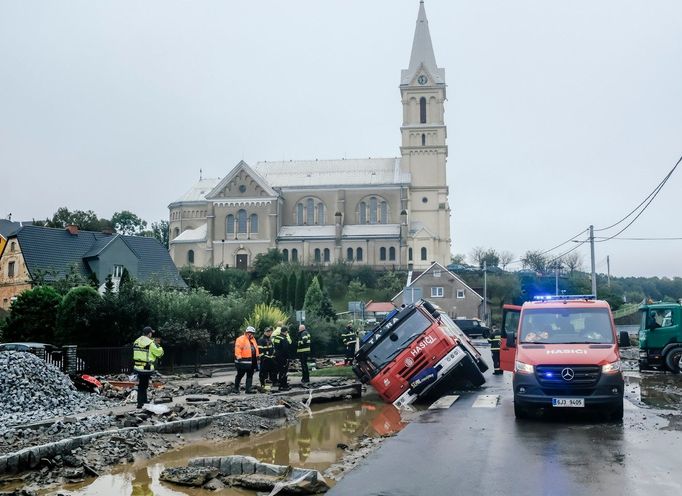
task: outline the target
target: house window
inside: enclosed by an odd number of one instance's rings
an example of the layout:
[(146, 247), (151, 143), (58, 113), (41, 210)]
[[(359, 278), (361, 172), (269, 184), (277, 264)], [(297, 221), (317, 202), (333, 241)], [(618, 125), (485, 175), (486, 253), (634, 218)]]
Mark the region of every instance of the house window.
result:
[(386, 249), (385, 247), (381, 247), (380, 250), (380, 257), (379, 257), (381, 261), (385, 261), (386, 259)]
[(314, 206), (314, 202), (312, 198), (308, 198), (306, 202), (306, 223), (309, 225), (314, 225), (314, 217), (315, 211)]
[(408, 250), (408, 260), (411, 261), (413, 260), (413, 249), (410, 247)]
[(390, 247), (389, 250), (389, 260), (394, 261), (396, 260), (396, 251), (395, 247)]
[(420, 123), (427, 123), (426, 99), (425, 97), (421, 97), (420, 100)]
[(234, 215), (230, 214), (227, 216), (226, 225), (226, 230), (227, 234), (234, 234), (235, 226), (235, 219)]
[(376, 224), (377, 222), (377, 198), (375, 197), (371, 197), (370, 200), (370, 224)]
[(238, 233), (246, 233), (247, 231), (247, 215), (246, 210), (242, 209), (240, 209), (237, 214), (238, 222)]
[(193, 250), (189, 250), (187, 254), (188, 265), (189, 264), (194, 264), (195, 259), (195, 255)]
[(381, 204), (381, 223), (385, 224), (388, 223), (388, 206), (386, 201), (382, 201)]
[(442, 298), (444, 294), (443, 287), (431, 287), (431, 297), (437, 297)]
[(291, 256), (292, 262), (298, 262), (298, 250), (294, 248), (291, 252)]
[(421, 250), (421, 260), (423, 261), (427, 260), (427, 249), (424, 247), (422, 247)]
[(112, 277), (115, 278), (121, 278), (123, 274), (124, 267), (121, 265), (114, 265), (113, 268), (112, 273)]
[(315, 262), (320, 263), (321, 261), (321, 250), (318, 248), (317, 247), (314, 251), (314, 258)]
[(327, 248), (325, 248), (324, 251), (324, 262), (330, 262), (330, 250)]
[(362, 261), (363, 259), (363, 249), (359, 247), (356, 251), (356, 260), (358, 261)]
[(180, 233), (180, 231), (178, 227), (177, 226), (174, 230), (174, 238), (178, 236)]
[(464, 299), (465, 297), (465, 291), (461, 289), (458, 289), (456, 295), (457, 299)]
[(298, 203), (296, 209), (296, 221), (297, 225), (303, 225), (304, 221), (304, 217), (303, 212), (304, 214), (304, 208), (302, 203)]
[(426, 144), (426, 135), (423, 133), (422, 132), (421, 138), (421, 142), (422, 146), (425, 146)]
[(282, 252), (283, 263), (284, 261), (285, 263), (289, 261), (289, 253), (288, 249), (283, 249)]
[(441, 277), (441, 270), (439, 269), (437, 269), (433, 271), (433, 277)]
[(8, 263), (8, 277), (14, 277), (15, 275), (15, 262), (13, 261)]
[(250, 219), (250, 232), (253, 233), (258, 233), (259, 226), (258, 225), (258, 215), (254, 213), (255, 214), (251, 214)]
[(366, 204), (364, 201), (359, 203), (359, 223), (364, 225), (367, 221), (366, 214)]
[(12, 242), (10, 245), (10, 252), (15, 252), (15, 242)]
[(353, 250), (352, 248), (348, 248), (347, 251), (347, 257), (346, 257), (348, 261), (353, 261)]
[(325, 225), (325, 212), (324, 205), (323, 203), (319, 203), (317, 207), (318, 211), (317, 215), (318, 217), (318, 224), (321, 225)]

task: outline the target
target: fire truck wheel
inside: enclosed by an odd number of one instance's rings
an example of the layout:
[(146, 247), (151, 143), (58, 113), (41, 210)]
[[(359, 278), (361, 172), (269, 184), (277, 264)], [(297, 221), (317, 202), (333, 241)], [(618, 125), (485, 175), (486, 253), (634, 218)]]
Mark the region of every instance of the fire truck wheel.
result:
[(676, 374), (680, 372), (679, 363), (682, 356), (682, 348), (677, 347), (673, 349), (668, 352), (666, 356), (665, 361), (667, 367), (671, 372)]
[(467, 355), (463, 361), (463, 365), (464, 369), (467, 379), (471, 382), (474, 387), (479, 387), (485, 383), (485, 379), (478, 366), (471, 357)]

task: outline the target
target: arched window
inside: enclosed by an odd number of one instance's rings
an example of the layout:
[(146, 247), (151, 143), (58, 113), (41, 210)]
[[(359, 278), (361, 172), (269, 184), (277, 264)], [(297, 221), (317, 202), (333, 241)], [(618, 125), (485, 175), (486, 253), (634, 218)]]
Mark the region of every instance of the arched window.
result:
[(292, 262), (298, 262), (298, 250), (294, 248), (294, 249), (291, 250), (291, 256)]
[(371, 197), (370, 200), (370, 224), (376, 224), (377, 222), (377, 198), (375, 197)]
[(425, 97), (421, 97), (419, 103), (420, 101), (420, 123), (426, 123), (427, 121), (427, 113), (426, 106), (427, 102)]
[(195, 259), (194, 252), (193, 250), (189, 250), (187, 254), (188, 265), (189, 264), (194, 264)]
[(421, 142), (422, 146), (425, 146), (426, 144), (426, 135), (423, 133), (422, 132), (421, 138)]
[(283, 249), (282, 252), (282, 256), (283, 262), (287, 263), (289, 260), (289, 253), (288, 249)]
[(296, 209), (296, 221), (297, 225), (303, 225), (304, 221), (304, 215), (303, 217), (304, 209), (303, 205), (302, 203), (298, 203)]
[(234, 234), (235, 226), (235, 218), (233, 214), (228, 214), (226, 222), (226, 232), (229, 234)]
[(359, 247), (358, 247), (356, 251), (356, 260), (358, 261), (362, 261), (363, 259), (363, 249)]
[(385, 261), (386, 259), (386, 249), (385, 247), (381, 247), (380, 250), (380, 257), (379, 257), (381, 261)]
[(395, 247), (390, 247), (389, 250), (389, 260), (391, 261), (395, 261), (396, 259), (396, 251)]
[(408, 250), (408, 260), (411, 261), (413, 260), (413, 249), (410, 247)]
[(421, 260), (423, 261), (427, 260), (427, 251), (426, 247), (422, 247), (421, 250)]
[(381, 204), (381, 223), (385, 224), (388, 223), (388, 206), (386, 201), (382, 201)]
[(366, 222), (366, 204), (364, 201), (359, 203), (359, 224), (365, 224)]
[(251, 214), (250, 219), (250, 232), (253, 233), (258, 233), (259, 228), (258, 221), (258, 215), (254, 213), (255, 214)]
[(324, 251), (324, 262), (330, 262), (330, 250), (327, 248), (325, 248)]
[(353, 261), (353, 250), (352, 248), (348, 248), (347, 251), (347, 255), (346, 257), (348, 261)]
[(240, 209), (237, 214), (238, 222), (238, 233), (246, 233), (247, 231), (247, 215), (246, 210), (242, 209)]
[(317, 247), (314, 251), (314, 258), (315, 262), (320, 263), (321, 261), (321, 250), (318, 248)]
[(317, 207), (318, 211), (317, 214), (318, 220), (318, 224), (321, 225), (325, 225), (325, 210), (324, 205), (323, 203), (319, 203)]
[(306, 202), (306, 221), (307, 225), (314, 225), (314, 217), (315, 211), (314, 206), (314, 202), (312, 198), (308, 198)]
[(174, 238), (178, 236), (180, 233), (180, 231), (178, 227), (177, 226), (174, 230)]

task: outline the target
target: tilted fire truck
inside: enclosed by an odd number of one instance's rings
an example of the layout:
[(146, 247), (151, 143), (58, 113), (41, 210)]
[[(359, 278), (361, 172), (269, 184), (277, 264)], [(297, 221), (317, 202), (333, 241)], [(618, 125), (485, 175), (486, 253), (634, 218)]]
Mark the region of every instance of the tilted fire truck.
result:
[(459, 384), (468, 382), (477, 387), (486, 382), (482, 374), (489, 368), (468, 338), (448, 315), (441, 312), (427, 300), (421, 300), (391, 313), (366, 336), (355, 356), (353, 370), (362, 383), (371, 384), (383, 399), (399, 408), (404, 407), (418, 400), (435, 399), (447, 393)]

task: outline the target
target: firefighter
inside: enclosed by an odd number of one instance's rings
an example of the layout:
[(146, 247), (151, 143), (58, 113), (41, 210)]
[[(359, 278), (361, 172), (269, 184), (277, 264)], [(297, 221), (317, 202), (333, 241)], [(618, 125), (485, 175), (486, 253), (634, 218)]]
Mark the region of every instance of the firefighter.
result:
[(149, 384), (150, 378), (154, 373), (156, 361), (163, 356), (164, 351), (160, 344), (160, 334), (147, 325), (143, 330), (143, 334), (133, 342), (133, 354), (134, 370), (138, 376), (137, 408), (140, 410), (147, 401), (147, 391)]
[(291, 339), (289, 335), (287, 326), (283, 325), (279, 334), (275, 335), (273, 332), (274, 359), (277, 369), (278, 384), (281, 391), (290, 389), (288, 385), (288, 365), (291, 349)]
[(350, 322), (342, 332), (341, 337), (346, 350), (345, 355), (344, 365), (348, 365), (352, 364), (353, 358), (355, 353), (357, 334), (353, 328)]
[(234, 387), (234, 392), (239, 394), (240, 390), (240, 383), (245, 374), (246, 378), (245, 390), (246, 394), (253, 394), (257, 392), (252, 389), (252, 384), (254, 371), (258, 369), (258, 360), (259, 352), (258, 345), (254, 337), (255, 331), (254, 327), (248, 326), (242, 335), (238, 337), (235, 343), (235, 363), (237, 370), (237, 374)]
[(261, 387), (266, 391), (269, 391), (271, 387), (277, 380), (277, 367), (274, 361), (274, 348), (272, 338), (273, 329), (268, 326), (265, 330), (263, 335), (258, 342), (259, 349), (261, 356), (259, 378)]
[(300, 324), (299, 327), (299, 332), (296, 351), (297, 357), (300, 360), (302, 375), (301, 383), (306, 384), (310, 382), (308, 364), (308, 360), (311, 350), (311, 337), (304, 324)]
[(500, 366), (500, 357), (501, 335), (496, 325), (493, 325), (489, 336), (487, 339), (490, 346), (492, 357), (494, 369), (493, 375), (497, 375), (504, 374)]

